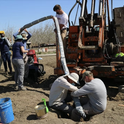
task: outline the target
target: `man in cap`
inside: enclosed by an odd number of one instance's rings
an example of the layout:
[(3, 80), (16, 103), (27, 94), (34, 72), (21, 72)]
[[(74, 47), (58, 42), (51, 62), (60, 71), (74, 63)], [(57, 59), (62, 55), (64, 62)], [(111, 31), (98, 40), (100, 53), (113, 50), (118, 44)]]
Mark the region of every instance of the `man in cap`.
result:
[[(26, 44), (27, 46), (27, 41), (31, 38), (32, 34), (27, 31), (27, 29), (24, 29), (25, 32), (22, 32), (21, 34), (23, 38), (22, 42), (24, 45), (24, 49), (26, 50), (27, 49)], [(19, 31), (14, 34), (13, 35), (15, 39), (16, 37), (20, 32), (20, 28)]]
[[(75, 97), (80, 97), (80, 100), (82, 104), (84, 112), (88, 115), (93, 115), (101, 113), (106, 109), (107, 101), (107, 93), (106, 88), (102, 80), (93, 77), (93, 73), (90, 71), (85, 71), (82, 76), (83, 80), (85, 81), (85, 85), (79, 89), (71, 93), (72, 96)], [(75, 108), (72, 112), (72, 116), (71, 116), (73, 120), (77, 121), (80, 120), (81, 116), (80, 115)], [(88, 97), (83, 97), (86, 96)]]
[(71, 114), (71, 113), (74, 108), (66, 103), (65, 100), (67, 96), (68, 91), (75, 91), (79, 89), (75, 86), (71, 84), (75, 83), (79, 84), (79, 78), (78, 74), (74, 73), (70, 73), (69, 75), (66, 75), (58, 77), (53, 83), (50, 91), (49, 100), (49, 106), (53, 108), (54, 109), (60, 110), (60, 111)]

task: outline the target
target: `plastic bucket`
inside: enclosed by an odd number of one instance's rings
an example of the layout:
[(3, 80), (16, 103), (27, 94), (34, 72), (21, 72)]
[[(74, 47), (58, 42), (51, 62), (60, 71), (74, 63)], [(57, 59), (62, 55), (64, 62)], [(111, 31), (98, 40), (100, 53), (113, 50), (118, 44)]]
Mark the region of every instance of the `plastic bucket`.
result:
[(13, 110), (12, 107), (12, 103), (10, 98), (4, 98), (0, 99), (0, 118), (2, 123), (9, 123), (14, 120)]

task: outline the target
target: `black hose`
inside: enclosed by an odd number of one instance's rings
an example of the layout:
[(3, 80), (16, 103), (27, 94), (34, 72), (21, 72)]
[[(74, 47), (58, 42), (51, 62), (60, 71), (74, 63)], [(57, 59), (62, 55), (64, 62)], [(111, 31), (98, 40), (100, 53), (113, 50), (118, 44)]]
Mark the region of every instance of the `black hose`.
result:
[(20, 33), (25, 29), (30, 27), (36, 24), (45, 20), (53, 18), (53, 16), (51, 15), (49, 16), (47, 16), (34, 21), (25, 25), (21, 28), (19, 33)]
[(70, 15), (72, 11), (78, 2), (81, 7), (81, 5), (80, 0), (76, 0), (76, 2), (72, 8), (71, 9), (68, 15), (68, 22), (70, 27)]

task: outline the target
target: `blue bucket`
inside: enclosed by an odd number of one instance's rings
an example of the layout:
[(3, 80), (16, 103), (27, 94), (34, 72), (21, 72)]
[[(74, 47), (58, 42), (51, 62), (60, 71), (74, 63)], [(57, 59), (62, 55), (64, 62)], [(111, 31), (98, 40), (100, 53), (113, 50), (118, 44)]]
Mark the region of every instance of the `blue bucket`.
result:
[(0, 99), (0, 118), (2, 123), (9, 123), (14, 120), (13, 110), (12, 107), (12, 103), (10, 98), (4, 98)]

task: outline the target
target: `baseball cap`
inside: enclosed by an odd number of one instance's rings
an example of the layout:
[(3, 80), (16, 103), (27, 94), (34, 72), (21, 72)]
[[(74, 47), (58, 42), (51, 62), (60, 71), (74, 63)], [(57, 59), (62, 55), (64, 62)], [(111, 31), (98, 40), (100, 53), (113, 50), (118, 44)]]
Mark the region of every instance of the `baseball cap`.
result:
[(22, 34), (23, 40), (27, 40), (27, 36), (26, 33), (22, 33), (21, 36)]
[(84, 80), (86, 76), (93, 76), (93, 73), (90, 71), (85, 71), (82, 75), (82, 79)]

